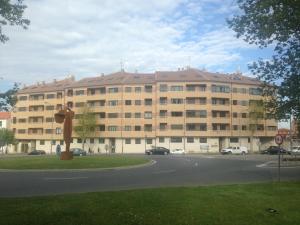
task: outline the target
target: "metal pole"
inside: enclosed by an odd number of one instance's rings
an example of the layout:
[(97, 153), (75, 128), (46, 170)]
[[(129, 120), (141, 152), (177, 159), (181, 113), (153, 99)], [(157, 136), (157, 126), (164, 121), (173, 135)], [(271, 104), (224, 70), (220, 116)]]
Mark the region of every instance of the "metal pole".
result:
[(281, 159), (281, 150), (280, 152), (281, 148), (280, 146), (282, 145), (279, 145), (278, 154), (278, 182), (280, 182), (281, 178), (280, 180), (281, 176), (281, 163), (280, 165), (281, 161), (280, 163)]

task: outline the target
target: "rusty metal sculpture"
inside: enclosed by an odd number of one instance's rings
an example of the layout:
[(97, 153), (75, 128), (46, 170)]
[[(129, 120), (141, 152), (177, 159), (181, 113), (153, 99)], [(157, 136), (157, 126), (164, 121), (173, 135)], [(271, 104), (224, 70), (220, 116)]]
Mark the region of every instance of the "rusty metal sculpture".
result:
[(62, 152), (60, 158), (62, 160), (71, 160), (73, 157), (72, 153), (70, 151), (70, 145), (72, 138), (72, 120), (74, 117), (74, 112), (68, 107), (63, 110), (61, 110), (57, 113), (55, 115), (55, 119), (56, 123), (64, 123), (63, 135), (66, 147), (65, 152)]

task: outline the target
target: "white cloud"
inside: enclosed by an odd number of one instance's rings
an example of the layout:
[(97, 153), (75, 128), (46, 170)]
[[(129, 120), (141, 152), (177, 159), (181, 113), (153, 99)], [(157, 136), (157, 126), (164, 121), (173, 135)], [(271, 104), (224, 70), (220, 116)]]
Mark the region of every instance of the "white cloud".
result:
[(32, 0), (25, 3), (29, 6), (25, 15), (32, 21), (29, 30), (24, 30), (14, 27), (6, 30), (11, 40), (4, 45), (0, 45), (0, 73), (5, 79), (29, 83), (39, 80), (49, 80), (70, 74), (75, 74), (78, 78), (86, 76), (92, 76), (103, 72), (107, 73), (114, 72), (120, 69), (120, 60), (124, 61), (125, 69), (131, 71), (137, 70), (141, 72), (152, 72), (156, 70), (174, 70), (178, 67), (186, 66), (191, 58), (191, 66), (209, 68), (213, 66), (221, 66), (242, 59), (242, 56), (234, 50), (250, 48), (244, 42), (235, 38), (233, 32), (222, 25), (204, 22), (208, 12), (204, 11), (205, 1), (171, 0), (155, 0), (147, 1), (133, 0), (129, 1), (121, 0), (116, 1), (108, 0), (69, 1), (51, 0)]

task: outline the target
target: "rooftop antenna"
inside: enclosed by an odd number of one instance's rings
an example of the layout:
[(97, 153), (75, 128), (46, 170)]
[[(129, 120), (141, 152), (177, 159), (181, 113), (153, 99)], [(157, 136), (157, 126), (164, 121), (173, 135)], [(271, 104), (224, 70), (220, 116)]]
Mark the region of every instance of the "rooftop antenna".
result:
[(120, 65), (121, 72), (124, 72), (124, 64), (121, 58)]
[(187, 68), (190, 69), (191, 67), (191, 56), (188, 56), (188, 64)]

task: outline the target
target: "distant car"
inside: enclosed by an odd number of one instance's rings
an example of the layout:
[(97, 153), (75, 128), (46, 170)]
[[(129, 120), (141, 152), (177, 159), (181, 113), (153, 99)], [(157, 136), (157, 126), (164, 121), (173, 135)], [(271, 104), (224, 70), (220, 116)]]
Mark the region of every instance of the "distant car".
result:
[(29, 151), (28, 155), (42, 155), (46, 154), (46, 152), (42, 150), (34, 150), (30, 152)]
[(165, 155), (170, 154), (170, 150), (164, 147), (152, 147), (151, 149), (147, 149), (145, 152), (145, 154), (150, 155), (154, 154), (158, 154)]
[(70, 152), (72, 152), (73, 156), (86, 156), (87, 154), (87, 152), (82, 149), (78, 148), (74, 148), (70, 149)]
[(278, 152), (279, 150), (281, 154), (286, 154), (287, 152), (286, 150), (280, 147), (276, 146), (271, 146), (269, 147), (265, 150), (261, 151), (261, 154), (278, 154)]
[(238, 147), (230, 147), (222, 149), (221, 152), (223, 154), (248, 154), (248, 151), (246, 147), (240, 146), (236, 146)]
[(183, 149), (173, 149), (173, 151), (172, 149), (170, 153), (173, 154), (185, 154), (185, 150)]
[(288, 154), (293, 155), (300, 154), (300, 146), (295, 146), (291, 148), (288, 152)]

